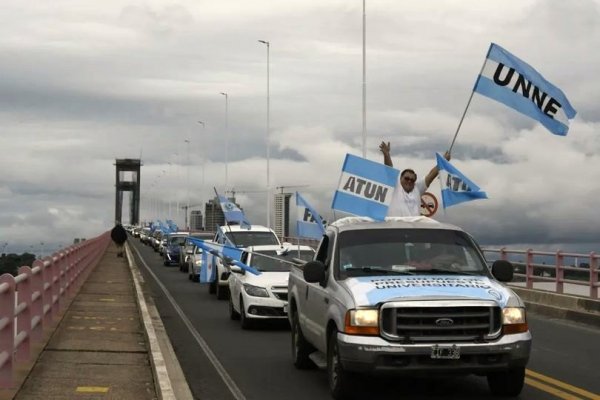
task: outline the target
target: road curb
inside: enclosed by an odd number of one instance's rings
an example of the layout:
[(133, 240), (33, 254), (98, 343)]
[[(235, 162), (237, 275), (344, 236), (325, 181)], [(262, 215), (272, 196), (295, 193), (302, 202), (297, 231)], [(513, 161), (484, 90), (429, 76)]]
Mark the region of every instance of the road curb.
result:
[(181, 368), (161, 320), (157, 309), (151, 297), (146, 298), (142, 289), (143, 278), (127, 243), (126, 244), (126, 251), (128, 263), (133, 278), (136, 295), (136, 300), (142, 319), (146, 338), (149, 345), (150, 356), (150, 360), (155, 381), (157, 394), (160, 400), (192, 400), (193, 397)]

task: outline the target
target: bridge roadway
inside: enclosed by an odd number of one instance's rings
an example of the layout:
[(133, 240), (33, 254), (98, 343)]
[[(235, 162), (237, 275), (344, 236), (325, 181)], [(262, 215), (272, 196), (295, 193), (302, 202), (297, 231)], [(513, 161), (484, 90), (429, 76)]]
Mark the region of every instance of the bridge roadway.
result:
[[(15, 398), (20, 399), (69, 399), (74, 398), (97, 399), (249, 399), (330, 399), (325, 372), (317, 370), (299, 371), (292, 366), (290, 355), (290, 331), (286, 323), (265, 324), (253, 330), (241, 330), (238, 321), (229, 320), (227, 302), (216, 300), (215, 295), (209, 295), (206, 285), (192, 282), (176, 267), (165, 267), (157, 253), (134, 238), (129, 240), (135, 263), (131, 270), (140, 278), (144, 294), (139, 307), (150, 310), (152, 334), (146, 334), (147, 352), (139, 347), (139, 339), (135, 349), (113, 349), (113, 369), (95, 368), (95, 372), (104, 375), (95, 380), (87, 372), (88, 392), (76, 393), (71, 379), (69, 388), (53, 387), (51, 377), (61, 375), (55, 371), (66, 366), (51, 350), (59, 335), (55, 333)], [(548, 317), (529, 312), (529, 321), (534, 340), (525, 386), (519, 399), (587, 399), (600, 400), (600, 327)], [(397, 379), (370, 378), (365, 380), (358, 398), (397, 399), (401, 393), (403, 399), (476, 399), (491, 398), (485, 378), (470, 376), (455, 378)], [(64, 321), (81, 313), (80, 295), (86, 292), (87, 281), (65, 316)], [(89, 279), (107, 280), (106, 267), (102, 273), (103, 260)], [(122, 362), (123, 352), (141, 358), (134, 362)], [(94, 331), (89, 331), (87, 347), (94, 341)], [(126, 293), (130, 302), (134, 302), (135, 291)], [(139, 334), (142, 326), (135, 326), (135, 317), (132, 330)], [(77, 352), (75, 357), (81, 357), (84, 365), (85, 352)], [(154, 392), (148, 381), (154, 374)], [(107, 358), (98, 363), (112, 364)], [(161, 352), (154, 354), (153, 346)], [(64, 328), (62, 321), (57, 332)]]

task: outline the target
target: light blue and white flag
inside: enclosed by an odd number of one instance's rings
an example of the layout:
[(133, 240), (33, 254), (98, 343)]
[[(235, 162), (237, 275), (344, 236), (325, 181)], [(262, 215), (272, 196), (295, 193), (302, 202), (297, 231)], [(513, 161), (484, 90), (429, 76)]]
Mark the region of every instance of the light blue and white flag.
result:
[(569, 120), (574, 118), (576, 113), (563, 92), (549, 82), (540, 74), (529, 65), (498, 45), (491, 42), (483, 69), (474, 86), (474, 91), (500, 102), (541, 123), (554, 134), (564, 136), (568, 133), (569, 126)]
[(393, 192), (398, 180), (399, 171), (388, 166), (353, 155), (347, 153), (343, 166), (339, 186), (333, 197), (332, 208), (359, 216), (371, 217), (376, 220), (384, 220), (392, 197)]
[(320, 239), (325, 234), (325, 230), (321, 216), (317, 213), (303, 197), (296, 191), (296, 204), (298, 213), (297, 222), (297, 236), (302, 237), (316, 239)]
[(478, 187), (475, 183), (470, 180), (438, 153), (436, 153), (437, 164), (439, 171), (439, 177), (442, 189), (441, 191), (443, 204), (444, 208), (468, 201), (487, 198), (487, 194)]
[(242, 227), (250, 229), (251, 225), (249, 221), (247, 220), (245, 215), (241, 209), (234, 203), (224, 196), (217, 194), (218, 198), (224, 215), (224, 217), (227, 223), (233, 223), (238, 224)]

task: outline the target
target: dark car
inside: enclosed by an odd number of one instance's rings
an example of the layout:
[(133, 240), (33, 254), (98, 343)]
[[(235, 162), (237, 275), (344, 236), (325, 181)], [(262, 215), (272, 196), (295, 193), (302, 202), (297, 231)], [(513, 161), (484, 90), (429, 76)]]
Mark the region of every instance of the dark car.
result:
[(179, 260), (181, 249), (181, 247), (185, 241), (186, 237), (190, 234), (187, 232), (178, 232), (176, 233), (170, 233), (165, 236), (167, 240), (163, 255), (164, 265), (166, 266), (179, 264)]

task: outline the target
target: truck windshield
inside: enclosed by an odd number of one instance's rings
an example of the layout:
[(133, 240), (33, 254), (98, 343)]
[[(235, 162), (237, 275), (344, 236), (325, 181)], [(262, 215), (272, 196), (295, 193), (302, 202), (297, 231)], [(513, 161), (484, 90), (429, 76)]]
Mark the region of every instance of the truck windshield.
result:
[(339, 236), (339, 256), (337, 265), (339, 269), (339, 276), (342, 280), (348, 277), (375, 275), (450, 274), (489, 275), (487, 266), (477, 250), (475, 244), (469, 236), (461, 231), (434, 229), (369, 229), (342, 232)]
[(226, 235), (229, 240), (238, 247), (245, 247), (261, 245), (280, 245), (279, 241), (275, 234), (271, 232), (243, 231), (236, 232), (226, 232)]
[(269, 251), (253, 252), (250, 265), (262, 272), (286, 272), (290, 270), (293, 262), (293, 258), (297, 258), (305, 260), (311, 259), (314, 255), (314, 251), (310, 250), (294, 250), (286, 253), (278, 255), (276, 251)]

